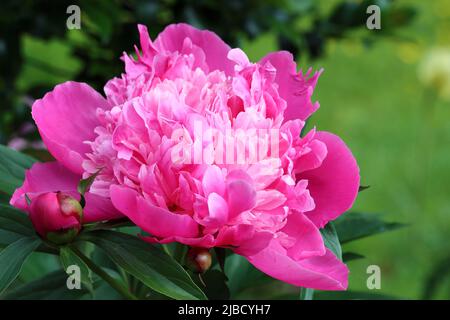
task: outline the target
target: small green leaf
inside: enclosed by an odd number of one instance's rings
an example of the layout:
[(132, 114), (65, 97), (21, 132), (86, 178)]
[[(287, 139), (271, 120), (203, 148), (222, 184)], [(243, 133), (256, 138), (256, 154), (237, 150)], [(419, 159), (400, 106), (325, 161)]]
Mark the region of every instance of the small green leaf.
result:
[(206, 297), (199, 287), (194, 283), (183, 267), (161, 249), (156, 246), (147, 243), (133, 236), (115, 231), (105, 230), (98, 230), (80, 235), (79, 239), (93, 243), (105, 251), (111, 260), (152, 289), (160, 293), (175, 299), (205, 299)]
[(324, 242), (325, 246), (329, 249), (342, 261), (342, 251), (337, 232), (332, 222), (329, 222), (324, 228), (319, 231), (321, 232)]
[[(8, 290), (5, 294), (1, 296), (1, 299), (10, 300), (66, 300), (79, 299), (88, 292), (84, 289), (78, 290), (69, 290), (66, 285), (67, 279), (67, 274), (61, 270), (58, 270), (50, 273), (34, 281), (28, 282), (13, 289)], [(115, 292), (110, 289), (109, 291)]]
[(300, 293), (299, 300), (313, 300), (314, 293), (314, 289), (306, 288), (301, 288)]
[(81, 196), (80, 203), (81, 207), (84, 208), (86, 204), (85, 195), (86, 194), (100, 172), (102, 170), (98, 170), (96, 173), (85, 179), (80, 180), (80, 181), (77, 187), (77, 190)]
[(361, 192), (365, 190), (370, 188), (370, 186), (369, 185), (365, 186), (361, 185), (360, 184), (358, 192)]
[(80, 268), (81, 279), (81, 283), (85, 286), (87, 290), (93, 293), (93, 283), (92, 272), (88, 267), (68, 246), (60, 247), (60, 260), (63, 267), (66, 272), (70, 266), (75, 265)]
[(348, 262), (353, 260), (357, 260), (365, 258), (364, 256), (356, 253), (350, 252), (344, 252), (342, 256), (344, 262)]
[(20, 272), (23, 264), (29, 255), (41, 244), (41, 240), (36, 238), (30, 238), (22, 238), (11, 244), (5, 248), (0, 252), (0, 294), (14, 281)]
[(405, 224), (397, 223), (390, 223), (382, 221), (378, 215), (366, 213), (346, 213), (334, 221), (334, 225), (339, 236), (341, 244), (376, 234), (400, 228), (405, 226)]
[(80, 180), (80, 181), (77, 187), (77, 190), (83, 197), (85, 194), (89, 189), (92, 184), (93, 183), (100, 172), (102, 170), (99, 170), (94, 174), (85, 179)]
[(5, 146), (0, 145), (0, 191), (4, 192), (10, 195), (23, 183), (25, 170), (31, 167), (36, 160), (28, 156), (11, 149)]

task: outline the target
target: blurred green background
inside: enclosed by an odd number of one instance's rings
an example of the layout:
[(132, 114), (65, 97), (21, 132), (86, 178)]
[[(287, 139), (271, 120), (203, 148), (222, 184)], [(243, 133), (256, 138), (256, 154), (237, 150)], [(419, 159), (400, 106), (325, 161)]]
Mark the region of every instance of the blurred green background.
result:
[[(408, 227), (346, 245), (344, 249), (363, 254), (366, 258), (350, 262), (350, 290), (366, 291), (367, 265), (380, 265), (382, 276), (382, 288), (376, 292), (403, 298), (450, 298), (450, 203), (449, 198), (450, 164), (450, 101), (448, 92), (450, 84), (450, 2), (445, 0), (428, 1), (330, 1), (296, 0), (276, 1), (174, 1), (117, 1), (7, 1), (0, 3), (0, 142), (43, 159), (48, 158), (40, 143), (30, 116), (30, 104), (58, 83), (68, 80), (85, 81), (101, 91), (105, 81), (123, 72), (123, 65), (119, 58), (123, 51), (133, 52), (133, 44), (138, 43), (137, 23), (146, 23), (153, 38), (167, 25), (174, 22), (184, 22), (216, 32), (233, 47), (240, 46), (254, 62), (270, 51), (282, 49), (293, 52), (301, 68), (325, 68), (313, 97), (322, 105), (307, 125), (338, 134), (347, 142), (359, 162), (363, 184), (372, 188), (361, 193), (352, 211), (380, 212), (386, 220), (407, 223)], [(81, 7), (81, 30), (66, 30), (66, 9), (72, 3)], [(381, 30), (369, 30), (364, 26), (368, 15), (365, 11), (370, 3), (381, 7)], [(26, 266), (22, 279), (33, 279), (39, 275), (40, 259)]]

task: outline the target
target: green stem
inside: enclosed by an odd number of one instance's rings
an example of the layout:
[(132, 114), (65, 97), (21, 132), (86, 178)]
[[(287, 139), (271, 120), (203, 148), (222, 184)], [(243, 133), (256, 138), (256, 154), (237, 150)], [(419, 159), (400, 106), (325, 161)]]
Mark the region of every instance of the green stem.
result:
[(108, 274), (102, 268), (98, 266), (90, 259), (85, 255), (77, 248), (75, 246), (71, 246), (71, 248), (76, 255), (94, 272), (109, 284), (113, 288), (117, 291), (124, 297), (131, 300), (137, 300), (138, 298), (134, 295), (124, 286), (119, 282)]

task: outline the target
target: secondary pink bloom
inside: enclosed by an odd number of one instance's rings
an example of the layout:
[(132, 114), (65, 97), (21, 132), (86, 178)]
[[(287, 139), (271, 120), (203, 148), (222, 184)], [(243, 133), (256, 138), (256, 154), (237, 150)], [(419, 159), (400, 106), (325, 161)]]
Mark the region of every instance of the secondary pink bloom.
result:
[[(319, 106), (310, 100), (320, 72), (297, 72), (292, 55), (284, 51), (270, 54), (257, 63), (252, 63), (240, 49), (231, 49), (214, 33), (198, 30), (186, 24), (168, 26), (153, 43), (145, 27), (139, 26), (141, 47), (136, 60), (124, 54), (125, 73), (109, 81), (105, 87), (106, 100), (85, 84), (68, 82), (58, 86), (33, 106), (33, 115), (43, 139), (58, 163), (35, 165), (28, 173), (23, 187), (17, 191), (12, 200), (16, 206), (23, 206), (23, 194), (60, 190), (73, 191), (80, 176), (87, 177), (101, 170), (90, 190), (85, 220), (112, 219), (120, 212), (149, 234), (142, 239), (150, 242), (167, 243), (175, 241), (195, 247), (208, 248), (216, 246), (229, 248), (246, 257), (255, 267), (276, 278), (294, 285), (326, 290), (341, 290), (347, 288), (348, 270), (324, 245), (319, 229), (350, 208), (356, 197), (359, 185), (359, 171), (354, 157), (340, 138), (332, 134), (313, 130), (300, 138), (305, 121)], [(180, 151), (179, 137), (184, 140), (181, 151), (219, 149), (227, 144), (217, 138), (238, 130), (253, 138), (249, 132), (275, 132), (276, 152), (269, 147), (264, 137), (255, 134), (257, 142), (225, 148), (224, 157), (203, 157), (199, 162), (193, 154), (183, 161), (174, 161), (174, 150)], [(260, 146), (257, 158), (252, 158), (254, 145)], [(203, 139), (196, 139), (199, 126)]]
[(66, 194), (59, 192), (58, 193), (48, 192), (39, 195), (32, 200), (28, 209), (30, 219), (39, 235), (45, 239), (49, 240), (56, 243), (66, 243), (73, 239), (78, 233), (81, 228), (82, 212), (81, 206), (77, 200)]

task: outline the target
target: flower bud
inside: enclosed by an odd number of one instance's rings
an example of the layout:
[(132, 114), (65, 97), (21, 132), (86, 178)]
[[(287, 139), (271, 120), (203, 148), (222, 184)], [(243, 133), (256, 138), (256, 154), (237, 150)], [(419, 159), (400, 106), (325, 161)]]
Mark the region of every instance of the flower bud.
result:
[(79, 232), (81, 228), (82, 212), (82, 208), (79, 202), (69, 195), (59, 192), (58, 193), (50, 192), (39, 195), (31, 201), (29, 209), (29, 216), (34, 227), (38, 234), (43, 238), (57, 244), (64, 244), (72, 241)]
[(205, 273), (210, 267), (212, 262), (212, 258), (210, 253), (208, 249), (202, 248), (196, 248), (194, 247), (189, 249), (186, 258), (186, 263), (189, 269), (196, 273)]

